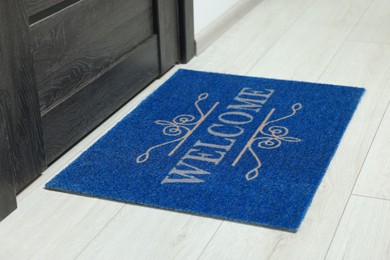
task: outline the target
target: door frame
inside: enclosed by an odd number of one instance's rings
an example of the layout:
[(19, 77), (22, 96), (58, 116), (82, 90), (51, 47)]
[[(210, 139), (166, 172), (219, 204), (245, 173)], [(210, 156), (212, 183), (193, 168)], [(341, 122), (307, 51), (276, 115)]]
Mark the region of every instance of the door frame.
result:
[[(30, 42), (29, 19), (24, 9), (23, 0), (1, 0), (0, 5), (0, 127), (0, 222), (16, 208), (16, 194), (24, 188), (41, 174), (47, 167), (43, 137), (40, 111)], [(195, 48), (193, 14), (193, 0), (153, 0), (155, 5), (155, 29), (158, 34), (160, 65), (160, 76), (175, 64), (180, 63), (187, 63), (195, 54)]]
[(2, 147), (0, 151), (0, 183), (7, 183), (8, 189), (6, 190), (0, 189), (0, 195), (2, 198), (0, 208), (0, 220), (8, 214), (16, 207), (16, 192), (34, 179), (44, 170), (46, 166), (38, 100), (35, 79), (32, 54), (30, 48), (30, 34), (28, 26), (28, 20), (24, 11), (22, 0), (1, 0), (0, 5), (0, 89), (3, 93), (0, 97), (0, 102), (6, 115), (7, 119), (0, 120), (1, 128), (6, 129), (0, 132), (0, 143), (4, 144), (8, 143), (8, 147)]
[[(154, 0), (157, 7), (155, 10), (156, 24), (156, 30), (159, 36), (160, 54), (160, 66), (161, 74), (165, 73), (173, 64), (180, 63), (188, 63), (196, 54), (196, 49), (194, 29), (194, 5), (193, 0)], [(171, 40), (176, 38), (176, 41)]]

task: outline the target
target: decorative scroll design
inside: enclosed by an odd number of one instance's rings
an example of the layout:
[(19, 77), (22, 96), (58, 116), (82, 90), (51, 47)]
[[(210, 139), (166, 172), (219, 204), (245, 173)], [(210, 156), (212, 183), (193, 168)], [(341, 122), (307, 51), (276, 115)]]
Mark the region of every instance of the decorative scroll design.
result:
[(277, 122), (281, 121), (294, 116), (302, 107), (302, 103), (296, 103), (291, 107), (292, 113), (288, 115), (274, 120), (270, 120), (271, 116), (275, 111), (275, 109), (272, 109), (263, 121), (249, 140), (245, 147), (241, 151), (231, 166), (235, 167), (244, 154), (248, 149), (251, 154), (255, 159), (258, 165), (251, 170), (247, 172), (245, 176), (248, 181), (252, 180), (258, 177), (260, 168), (262, 167), (262, 163), (253, 149), (253, 145), (256, 144), (258, 148), (265, 149), (275, 149), (281, 146), (283, 142), (301, 142), (301, 140), (297, 138), (288, 136), (289, 132), (288, 128), (283, 126), (271, 125)]
[(162, 131), (165, 136), (172, 136), (177, 138), (151, 147), (144, 153), (140, 155), (136, 158), (136, 163), (142, 163), (146, 162), (150, 158), (150, 154), (153, 150), (166, 145), (173, 143), (178, 143), (168, 155), (169, 156), (173, 155), (179, 148), (188, 138), (201, 124), (210, 114), (217, 106), (219, 102), (215, 103), (212, 108), (205, 113), (202, 110), (199, 105), (200, 102), (207, 99), (209, 95), (208, 93), (203, 93), (199, 95), (197, 100), (194, 104), (199, 114), (198, 116), (193, 115), (189, 114), (183, 114), (176, 116), (173, 120), (169, 121), (165, 120), (156, 120), (155, 123), (164, 127)]

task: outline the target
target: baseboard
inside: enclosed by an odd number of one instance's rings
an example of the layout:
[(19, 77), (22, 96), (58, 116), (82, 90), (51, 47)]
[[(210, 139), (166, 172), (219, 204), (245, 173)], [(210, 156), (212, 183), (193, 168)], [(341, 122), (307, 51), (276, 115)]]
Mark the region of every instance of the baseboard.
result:
[(255, 7), (258, 3), (263, 0), (241, 0), (213, 22), (208, 26), (200, 32), (195, 35), (196, 49), (196, 54), (199, 55), (205, 50), (216, 40), (234, 24), (246, 14)]

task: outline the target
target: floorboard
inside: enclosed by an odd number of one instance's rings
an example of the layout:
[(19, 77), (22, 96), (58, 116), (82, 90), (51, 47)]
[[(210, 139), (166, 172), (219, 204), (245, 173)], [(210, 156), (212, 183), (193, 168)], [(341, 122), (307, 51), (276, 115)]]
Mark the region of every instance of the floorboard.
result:
[(69, 259), (73, 259), (91, 240), (102, 228), (121, 208), (123, 204), (102, 200), (78, 196), (57, 192), (51, 192), (46, 190), (38, 189), (32, 193), (18, 205), (18, 209), (2, 222), (0, 224), (0, 259)]
[(80, 255), (77, 259), (129, 259), (132, 255), (138, 259), (192, 259), (199, 255), (217, 229), (220, 221), (209, 218), (193, 216), (186, 214), (166, 211), (158, 209), (152, 209), (140, 206), (127, 205), (121, 211), (104, 229)]
[(196, 70), (200, 70), (243, 75), (247, 74), (250, 70), (284, 34), (308, 8), (313, 2), (313, 0), (263, 0), (259, 5), (250, 12), (224, 34), (197, 58), (191, 61), (187, 67)]
[(266, 77), (298, 80), (307, 81), (316, 81), (324, 71), (329, 63), (336, 53), (338, 49), (352, 30), (369, 5), (371, 0), (330, 0), (326, 1), (317, 1), (311, 5), (294, 25), (291, 29), (286, 32), (272, 47), (267, 53), (255, 66), (248, 75), (255, 76), (261, 75)]
[(353, 195), (348, 204), (345, 213), (335, 237), (332, 245), (326, 259), (332, 260), (343, 259), (365, 260), (366, 259), (385, 260), (389, 259), (390, 253), (390, 238), (389, 234), (390, 226), (390, 201), (367, 198)]
[(376, 135), (375, 141), (373, 143), (355, 187), (353, 193), (358, 195), (362, 195), (372, 197), (386, 199), (390, 200), (390, 109), (388, 105), (387, 111), (384, 116), (381, 124)]
[(386, 43), (390, 43), (390, 5), (388, 0), (374, 0), (367, 11), (349, 37), (349, 40), (358, 41), (371, 42)]

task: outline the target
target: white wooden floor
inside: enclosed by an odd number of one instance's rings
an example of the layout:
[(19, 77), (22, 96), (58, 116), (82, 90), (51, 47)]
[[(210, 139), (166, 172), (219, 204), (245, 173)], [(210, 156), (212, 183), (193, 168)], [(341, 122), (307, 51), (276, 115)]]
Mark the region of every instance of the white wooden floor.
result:
[(0, 259), (301, 259), (390, 259), (390, 14), (390, 0), (264, 0), (201, 55), (182, 68), (266, 77), (358, 86), (365, 87), (367, 91), (344, 137), (299, 231), (295, 234), (258, 227), (178, 213), (44, 190), (43, 185), (87, 148), (170, 76), (177, 68), (153, 84), (51, 166), (40, 178), (18, 196), (19, 209), (0, 224)]

